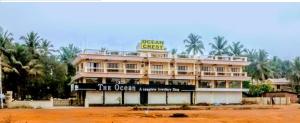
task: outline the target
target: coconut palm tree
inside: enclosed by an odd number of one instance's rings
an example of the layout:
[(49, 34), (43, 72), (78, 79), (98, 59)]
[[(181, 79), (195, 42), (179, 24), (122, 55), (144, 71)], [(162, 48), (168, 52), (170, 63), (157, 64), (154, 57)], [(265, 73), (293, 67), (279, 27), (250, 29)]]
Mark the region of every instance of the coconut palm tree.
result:
[(61, 61), (67, 64), (68, 72), (69, 76), (71, 76), (75, 74), (75, 69), (73, 65), (71, 64), (72, 62), (80, 51), (80, 49), (76, 47), (72, 44), (70, 44), (66, 47), (61, 47), (60, 50), (61, 51), (59, 56)]
[(185, 39), (184, 42), (186, 49), (186, 50), (188, 54), (192, 53), (193, 56), (197, 55), (198, 53), (203, 54), (204, 46), (202, 41), (201, 40), (201, 36), (191, 33), (188, 37), (188, 39)]
[(24, 92), (26, 89), (26, 85), (28, 84), (28, 80), (31, 78), (36, 78), (40, 77), (44, 75), (44, 66), (41, 64), (40, 64), (38, 59), (32, 59), (28, 58), (28, 53), (25, 46), (23, 45), (15, 44), (13, 50), (10, 50), (6, 52), (4, 52), (5, 57), (6, 55), (7, 60), (6, 64), (5, 64), (3, 69), (5, 73), (9, 73), (11, 76), (17, 83), (15, 83), (15, 85), (17, 88), (17, 96), (20, 100), (20, 98), (24, 98)]
[(42, 39), (40, 37), (38, 34), (39, 33), (36, 33), (32, 31), (32, 32), (26, 34), (28, 35), (24, 36), (21, 36), (20, 39), (24, 41), (25, 41), (25, 45), (27, 46), (30, 53), (32, 54), (36, 54), (36, 50), (40, 47), (40, 43)]
[(292, 63), (292, 67), (290, 68), (292, 68), (289, 74), (288, 75), (288, 79), (292, 81), (292, 89), (293, 87), (294, 91), (299, 92), (300, 90), (300, 85), (299, 87), (300, 83), (300, 57), (296, 57), (293, 61)]
[(239, 42), (232, 42), (232, 44), (233, 45), (229, 46), (229, 54), (232, 56), (239, 56), (243, 55), (243, 53), (247, 50), (243, 47), (245, 46)]
[(177, 51), (177, 49), (173, 49), (172, 48), (171, 53), (173, 57), (176, 55)]
[(248, 49), (244, 52), (246, 52), (245, 55), (248, 59), (248, 61), (253, 62), (254, 62), (257, 56), (257, 51), (254, 49), (250, 49), (252, 50)]
[(262, 81), (262, 82), (271, 77), (273, 77), (273, 72), (271, 67), (270, 64), (268, 57), (268, 53), (264, 50), (260, 50), (254, 54), (255, 57), (251, 63), (246, 69), (249, 74), (252, 78), (253, 79)]
[(226, 38), (219, 36), (212, 38), (214, 39), (214, 43), (209, 43), (210, 47), (211, 45), (212, 51), (208, 54), (213, 55), (228, 55), (229, 53), (228, 51), (229, 47), (227, 45), (228, 41), (224, 39)]
[(47, 55), (45, 56), (50, 55), (51, 55), (53, 51), (54, 52), (57, 51), (53, 49), (53, 46), (50, 41), (49, 41), (45, 39), (41, 39), (41, 43), (40, 47), (39, 51), (40, 49), (40, 54)]

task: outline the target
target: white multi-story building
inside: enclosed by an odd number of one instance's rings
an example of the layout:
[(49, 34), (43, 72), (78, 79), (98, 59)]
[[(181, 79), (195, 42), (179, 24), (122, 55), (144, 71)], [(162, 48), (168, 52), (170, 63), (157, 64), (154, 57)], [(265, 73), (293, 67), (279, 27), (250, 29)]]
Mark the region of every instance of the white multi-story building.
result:
[(185, 55), (172, 55), (164, 49), (163, 42), (157, 41), (142, 41), (138, 46), (137, 52), (85, 50), (77, 56), (73, 63), (76, 67), (76, 74), (73, 78), (72, 85), (72, 91), (76, 93), (81, 104), (89, 105), (90, 104), (100, 105), (105, 104), (122, 104), (126, 105), (147, 104), (193, 104), (206, 103), (210, 104), (215, 103), (227, 104), (234, 103), (241, 103), (242, 97), (242, 92), (247, 89), (243, 89), (242, 82), (249, 79), (243, 69), (249, 64), (246, 57), (216, 56), (196, 57)]

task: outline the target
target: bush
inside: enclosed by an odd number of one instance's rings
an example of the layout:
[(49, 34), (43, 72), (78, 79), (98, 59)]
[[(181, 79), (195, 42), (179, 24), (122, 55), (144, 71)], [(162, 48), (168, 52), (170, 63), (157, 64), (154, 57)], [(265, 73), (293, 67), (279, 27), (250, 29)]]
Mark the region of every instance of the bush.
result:
[(187, 117), (189, 116), (183, 113), (175, 113), (170, 116), (171, 117), (175, 117), (177, 118), (182, 117)]
[(260, 96), (264, 93), (272, 91), (272, 86), (269, 84), (260, 84), (258, 85), (250, 85), (249, 92), (250, 96), (256, 96), (254, 97)]
[(192, 108), (188, 106), (190, 105), (185, 104), (181, 106), (180, 109), (183, 110), (190, 110)]

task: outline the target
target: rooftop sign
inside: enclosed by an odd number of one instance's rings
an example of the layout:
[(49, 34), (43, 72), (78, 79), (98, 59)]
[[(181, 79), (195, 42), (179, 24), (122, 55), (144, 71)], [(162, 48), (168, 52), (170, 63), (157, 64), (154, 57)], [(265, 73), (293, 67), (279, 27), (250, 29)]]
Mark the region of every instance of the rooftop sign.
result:
[(140, 49), (155, 50), (165, 50), (164, 43), (163, 41), (157, 40), (141, 40), (139, 47), (140, 45)]

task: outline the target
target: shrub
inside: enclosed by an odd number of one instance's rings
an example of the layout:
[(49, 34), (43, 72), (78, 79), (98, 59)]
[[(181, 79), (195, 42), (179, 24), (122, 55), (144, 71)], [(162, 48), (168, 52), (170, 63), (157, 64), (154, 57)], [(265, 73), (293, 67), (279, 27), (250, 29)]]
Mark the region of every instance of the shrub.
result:
[(182, 117), (187, 117), (189, 116), (183, 113), (175, 113), (170, 116), (171, 117), (175, 117), (177, 118)]
[(183, 110), (190, 110), (191, 108), (189, 105), (185, 104), (181, 106), (180, 109)]

